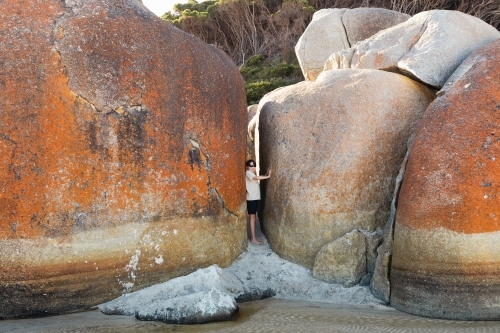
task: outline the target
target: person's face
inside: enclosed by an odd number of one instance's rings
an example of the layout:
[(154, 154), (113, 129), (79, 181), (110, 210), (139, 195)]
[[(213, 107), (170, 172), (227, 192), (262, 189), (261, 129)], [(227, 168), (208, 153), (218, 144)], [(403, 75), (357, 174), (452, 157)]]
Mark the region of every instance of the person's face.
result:
[(247, 169), (253, 172), (255, 172), (256, 166), (254, 163), (250, 163), (247, 168), (249, 168)]

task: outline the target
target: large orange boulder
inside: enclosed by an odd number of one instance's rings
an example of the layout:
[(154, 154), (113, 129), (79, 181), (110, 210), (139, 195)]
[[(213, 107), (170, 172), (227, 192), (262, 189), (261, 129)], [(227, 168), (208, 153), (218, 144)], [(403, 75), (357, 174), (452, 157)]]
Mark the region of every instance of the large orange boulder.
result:
[(446, 92), (435, 100), (425, 112), (411, 152), (400, 194), (396, 220), (391, 276), (391, 305), (398, 309), (415, 314), (432, 317), (467, 320), (500, 320), (500, 284), (500, 165), (498, 161), (500, 154), (500, 42), (494, 42), (472, 54), (457, 71), (462, 77), (452, 76), (454, 85), (445, 84)]
[(98, 0), (76, 1), (40, 0), (0, 1), (0, 64), (0, 268), (0, 318), (55, 314), (87, 308), (118, 296), (213, 264), (228, 266), (247, 246), (244, 208), (245, 190), (242, 169), (245, 157), (245, 138), (247, 119), (243, 80), (231, 60), (218, 50), (160, 20), (136, 0)]

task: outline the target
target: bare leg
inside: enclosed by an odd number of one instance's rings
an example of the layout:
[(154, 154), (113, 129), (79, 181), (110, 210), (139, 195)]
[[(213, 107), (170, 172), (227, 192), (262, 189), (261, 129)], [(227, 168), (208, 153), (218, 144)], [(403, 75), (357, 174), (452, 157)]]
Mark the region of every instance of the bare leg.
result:
[(258, 244), (258, 245), (262, 244), (262, 241), (256, 238), (255, 232), (255, 228), (256, 214), (249, 214), (250, 222), (249, 220), (250, 228), (251, 238), (250, 242), (253, 244)]

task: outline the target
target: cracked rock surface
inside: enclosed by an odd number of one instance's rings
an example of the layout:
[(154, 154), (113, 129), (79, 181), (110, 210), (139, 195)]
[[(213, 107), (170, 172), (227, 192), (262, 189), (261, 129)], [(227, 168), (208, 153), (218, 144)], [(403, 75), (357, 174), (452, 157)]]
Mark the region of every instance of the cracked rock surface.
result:
[(88, 308), (121, 295), (214, 264), (227, 267), (247, 246), (244, 211), (245, 191), (240, 162), (245, 159), (245, 137), (247, 121), (244, 85), (240, 74), (230, 59), (220, 51), (162, 21), (136, 0), (90, 0), (84, 1), (29, 0), (0, 2), (0, 61), (2, 68), (0, 83), (0, 206), (0, 319), (50, 315)]

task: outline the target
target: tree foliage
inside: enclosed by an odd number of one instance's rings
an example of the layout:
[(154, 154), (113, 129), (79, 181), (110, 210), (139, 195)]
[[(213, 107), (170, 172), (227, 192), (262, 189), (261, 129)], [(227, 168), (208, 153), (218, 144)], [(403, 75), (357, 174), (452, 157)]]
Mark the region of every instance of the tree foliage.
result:
[[(173, 12), (166, 12), (161, 18), (183, 30), (196, 36), (207, 43), (212, 44), (226, 52), (240, 68), (247, 85), (247, 99), (249, 103), (254, 103), (269, 91), (281, 86), (294, 83), (301, 79), (294, 50), (295, 45), (309, 23), (315, 10), (327, 8), (344, 8), (375, 7), (389, 9), (413, 15), (421, 12), (435, 9), (458, 10), (482, 19), (496, 28), (500, 29), (500, 0), (333, 0), (213, 0), (200, 2), (190, 0), (185, 4), (175, 4)], [(250, 64), (250, 59), (254, 60), (261, 57), (259, 64)]]
[(199, 2), (191, 0), (187, 3), (174, 5), (174, 13), (168, 11), (162, 18), (183, 30), (198, 37), (204, 41), (223, 50), (239, 65), (243, 64), (245, 60), (256, 54), (262, 54), (271, 59), (276, 55), (286, 58), (293, 53), (293, 47), (309, 22), (314, 11), (307, 3), (300, 0), (288, 0), (279, 2), (275, 0), (224, 0)]
[(436, 9), (457, 10), (480, 18), (497, 28), (500, 28), (500, 0), (401, 0), (397, 1), (393, 0), (215, 0), (200, 2), (190, 0), (185, 4), (175, 4), (173, 13), (168, 11), (162, 18), (181, 29), (198, 37), (209, 44), (213, 44), (223, 50), (239, 65), (254, 54), (262, 54), (271, 59), (278, 54), (285, 57), (294, 52), (294, 46), (310, 21), (315, 10), (326, 8), (343, 8), (374, 7), (385, 8), (413, 15), (423, 11)]
[(247, 102), (249, 105), (258, 103), (265, 94), (280, 87), (285, 86), (299, 82), (303, 80), (303, 77), (297, 60), (294, 56), (293, 60), (270, 61), (261, 54), (256, 54), (248, 59), (244, 65), (240, 67), (240, 72), (245, 80), (247, 98)]

